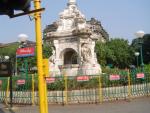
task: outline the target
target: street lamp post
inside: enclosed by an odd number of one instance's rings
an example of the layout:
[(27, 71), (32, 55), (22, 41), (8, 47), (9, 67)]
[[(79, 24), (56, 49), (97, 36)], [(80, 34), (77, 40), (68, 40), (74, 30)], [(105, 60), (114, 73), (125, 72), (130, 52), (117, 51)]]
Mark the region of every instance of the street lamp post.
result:
[(139, 52), (135, 52), (136, 59), (137, 63), (137, 68), (138, 66), (138, 57), (140, 53)]
[[(9, 81), (10, 86), (9, 84), (10, 94), (9, 92), (10, 96), (9, 95), (10, 98), (10, 106), (12, 109), (12, 99), (13, 95), (12, 90), (12, 70), (10, 69), (11, 70), (7, 70), (12, 67), (11, 65), (10, 67), (11, 63), (10, 64), (11, 61), (9, 56), (0, 56), (0, 62), (2, 62), (9, 63), (10, 68), (9, 66), (9, 68), (6, 66), (7, 72), (10, 71), (11, 71), (11, 74), (9, 76), (10, 78)], [(7, 77), (8, 77), (8, 76), (7, 76)]]
[[(12, 109), (13, 105), (12, 100), (13, 96), (12, 89), (12, 76), (11, 74), (9, 82), (10, 86), (9, 84), (10, 94), (10, 106)], [(4, 56), (5, 61), (10, 61), (10, 57), (8, 56)]]
[(143, 32), (145, 31), (137, 31), (135, 34), (138, 39), (139, 39), (140, 49), (140, 55), (141, 63), (142, 71), (144, 66), (143, 57), (143, 49), (142, 45), (143, 43), (143, 39), (142, 39), (145, 33)]
[[(18, 47), (23, 48), (27, 46), (27, 42), (28, 36), (25, 34), (20, 34), (18, 35), (19, 39), (20, 46)], [(25, 68), (25, 72), (27, 78), (28, 75), (28, 62), (26, 57), (24, 60)], [(17, 57), (16, 56), (16, 60), (17, 62)], [(16, 69), (17, 67), (17, 63), (16, 64)], [(23, 66), (22, 67), (23, 69)]]

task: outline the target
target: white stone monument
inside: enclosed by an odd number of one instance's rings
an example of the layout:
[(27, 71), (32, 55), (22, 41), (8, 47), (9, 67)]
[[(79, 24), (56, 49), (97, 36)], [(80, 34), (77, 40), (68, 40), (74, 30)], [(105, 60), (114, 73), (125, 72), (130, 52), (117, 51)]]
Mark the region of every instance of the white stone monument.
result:
[[(95, 75), (101, 73), (101, 68), (97, 61), (96, 54), (94, 51), (96, 38), (92, 36), (92, 33), (88, 27), (85, 17), (80, 11), (77, 7), (76, 2), (76, 0), (69, 0), (67, 7), (59, 14), (60, 18), (57, 22), (58, 27), (56, 31), (54, 32), (49, 32), (46, 34), (47, 36), (52, 42), (54, 46), (53, 50), (53, 54), (50, 58), (51, 69), (51, 76), (56, 76), (65, 71), (68, 76), (85, 75)], [(54, 71), (56, 71), (59, 73), (54, 73)]]

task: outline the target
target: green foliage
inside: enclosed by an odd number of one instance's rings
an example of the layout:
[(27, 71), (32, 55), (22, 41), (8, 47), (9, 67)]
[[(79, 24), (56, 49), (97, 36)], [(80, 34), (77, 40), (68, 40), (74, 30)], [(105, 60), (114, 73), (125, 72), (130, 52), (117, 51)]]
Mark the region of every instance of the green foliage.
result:
[(121, 70), (117, 68), (109, 68), (107, 65), (106, 67), (102, 67), (102, 72), (105, 73), (109, 74), (113, 73), (117, 73)]
[(128, 43), (128, 41), (123, 39), (115, 38), (117, 39), (112, 39), (106, 43), (107, 46), (109, 51), (107, 52), (107, 56), (106, 60), (107, 58), (107, 63), (110, 64), (112, 63), (113, 64), (117, 67), (122, 68), (128, 67), (131, 63), (132, 61), (132, 57), (133, 59), (134, 54), (132, 49)]
[(52, 46), (48, 44), (44, 44), (43, 47), (43, 58), (49, 58), (52, 54)]
[(17, 43), (14, 43), (10, 45), (3, 47), (0, 48), (0, 55), (3, 60), (4, 58), (4, 56), (9, 56), (12, 63), (13, 67), (15, 67), (16, 55), (16, 51), (19, 45), (19, 43), (15, 42)]
[[(137, 38), (132, 41), (131, 47), (135, 49), (134, 50), (140, 53), (140, 48), (142, 44), (143, 59), (144, 64), (149, 64), (150, 62), (150, 34), (146, 34), (142, 37), (144, 38)], [(140, 56), (138, 60), (139, 60), (140, 63)], [(134, 61), (135, 63), (137, 62), (135, 61)]]
[(105, 66), (107, 64), (111, 64), (116, 67), (120, 68), (124, 68), (130, 66), (128, 65), (132, 64), (132, 62), (134, 58), (134, 51), (133, 47), (131, 47), (128, 43), (128, 41), (123, 39), (115, 38), (116, 39), (111, 39), (111, 40), (105, 43), (97, 42), (96, 45), (95, 49), (97, 54), (98, 62), (103, 66)]
[(145, 71), (150, 73), (150, 64), (146, 64), (148, 65), (144, 65), (144, 69)]
[(143, 45), (143, 56), (144, 62), (145, 64), (149, 64), (150, 62), (150, 34), (146, 34), (145, 36), (144, 34), (143, 40), (144, 38)]
[(10, 56), (10, 58), (14, 58), (16, 53), (16, 51), (19, 45), (19, 43), (15, 43), (13, 44), (8, 46), (2, 47), (0, 49), (0, 55), (3, 56)]
[(103, 66), (106, 65), (106, 56), (107, 46), (105, 44), (98, 41), (99, 42), (96, 42), (95, 50), (97, 55), (97, 59), (99, 63)]

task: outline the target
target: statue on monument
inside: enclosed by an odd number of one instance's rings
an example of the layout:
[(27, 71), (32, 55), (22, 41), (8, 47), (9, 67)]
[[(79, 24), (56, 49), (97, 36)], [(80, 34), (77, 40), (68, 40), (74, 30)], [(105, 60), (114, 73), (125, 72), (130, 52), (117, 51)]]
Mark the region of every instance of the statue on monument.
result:
[(55, 64), (55, 55), (56, 57), (55, 47), (52, 47), (52, 55), (49, 59), (49, 61), (53, 64)]
[(81, 62), (86, 63), (91, 63), (91, 59), (90, 61), (91, 57), (91, 50), (86, 43), (83, 43), (81, 46), (81, 53), (82, 59), (83, 61)]

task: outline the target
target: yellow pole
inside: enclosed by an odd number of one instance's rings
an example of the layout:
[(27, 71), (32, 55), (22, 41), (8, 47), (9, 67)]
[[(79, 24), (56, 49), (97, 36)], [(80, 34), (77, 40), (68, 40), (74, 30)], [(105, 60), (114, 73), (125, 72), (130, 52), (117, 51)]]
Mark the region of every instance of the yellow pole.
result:
[(32, 74), (32, 105), (36, 104), (34, 103), (35, 101), (34, 94), (35, 96), (34, 88), (35, 90), (34, 83), (34, 74)]
[(9, 89), (9, 84), (10, 86), (9, 82), (10, 78), (9, 76), (7, 80), (7, 86), (6, 95), (5, 99), (6, 97), (5, 102), (5, 104), (8, 105), (8, 101)]
[[(40, 113), (47, 113), (48, 110), (45, 110), (48, 108), (47, 105), (45, 98), (46, 94), (47, 95), (45, 91), (46, 82), (44, 78), (43, 67), (42, 46), (42, 40), (41, 25), (41, 12), (36, 12), (35, 15), (35, 26), (36, 38), (37, 54), (37, 59), (38, 75), (38, 80), (39, 96), (39, 101), (40, 109)], [(34, 0), (34, 5), (35, 9), (40, 9), (41, 0)]]
[[(45, 79), (47, 76), (48, 78), (49, 72), (49, 60), (47, 59), (43, 59), (43, 71)], [(48, 113), (48, 107), (47, 109), (48, 105), (47, 94), (47, 83), (44, 83), (44, 93), (45, 97), (44, 95), (45, 100), (44, 98), (45, 102), (46, 106), (45, 104), (46, 109), (46, 113)]]
[(128, 97), (130, 100), (131, 96), (131, 80), (129, 70), (128, 71)]
[(45, 98), (45, 105), (46, 113), (48, 113), (48, 104), (47, 91), (47, 84), (43, 84), (46, 86), (44, 86), (45, 90), (44, 88), (45, 92), (44, 90), (45, 96), (44, 95)]
[(99, 80), (99, 100), (101, 104), (103, 101), (102, 88), (102, 84), (101, 75), (98, 76)]
[(67, 82), (67, 76), (65, 72), (64, 76), (65, 84), (65, 104), (68, 104), (68, 82), (67, 84), (68, 80)]

